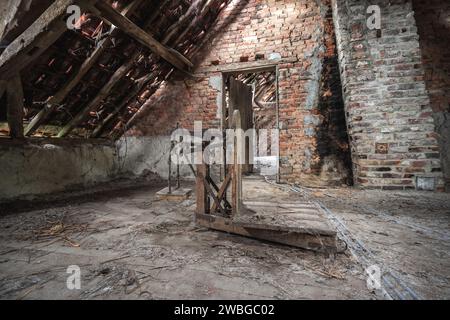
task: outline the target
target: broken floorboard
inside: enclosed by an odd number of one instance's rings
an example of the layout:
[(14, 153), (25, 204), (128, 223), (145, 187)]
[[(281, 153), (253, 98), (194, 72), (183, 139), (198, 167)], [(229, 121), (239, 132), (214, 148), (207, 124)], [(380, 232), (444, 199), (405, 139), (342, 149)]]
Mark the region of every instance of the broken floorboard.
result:
[(305, 249), (331, 253), (337, 252), (337, 235), (336, 231), (329, 223), (327, 218), (318, 206), (313, 203), (305, 201), (305, 202), (282, 203), (264, 202), (245, 202), (244, 205), (248, 210), (231, 218), (208, 214), (196, 214), (196, 223), (201, 226), (253, 238), (280, 243)]

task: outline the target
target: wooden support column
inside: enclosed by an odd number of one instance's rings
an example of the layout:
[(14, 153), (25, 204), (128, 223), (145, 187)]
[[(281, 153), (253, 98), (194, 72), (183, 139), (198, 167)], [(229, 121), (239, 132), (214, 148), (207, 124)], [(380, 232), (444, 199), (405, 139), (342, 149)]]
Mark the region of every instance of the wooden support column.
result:
[(7, 94), (7, 116), (10, 133), (10, 138), (24, 138), (23, 125), (24, 107), (23, 103), (24, 99), (21, 79), (18, 73), (7, 82), (7, 86), (6, 90)]
[(198, 165), (197, 165), (196, 188), (196, 210), (197, 214), (209, 214), (209, 204), (207, 192), (204, 181), (204, 178), (207, 174), (207, 165), (205, 164), (200, 164)]
[[(114, 29), (109, 35), (100, 42), (92, 53), (83, 63), (80, 68), (62, 88), (53, 96), (49, 98), (44, 107), (31, 121), (25, 130), (25, 135), (29, 136), (33, 134), (39, 127), (56, 108), (78, 84), (87, 73), (97, 62), (99, 58), (108, 48), (112, 43), (111, 39), (119, 33), (119, 29)], [(122, 13), (126, 16), (131, 15), (144, 0), (136, 0), (124, 9)]]
[(232, 117), (233, 127), (236, 131), (234, 143), (234, 160), (232, 174), (232, 215), (235, 216), (239, 214), (241, 210), (242, 204), (242, 161), (245, 156), (241, 153), (244, 150), (243, 145), (243, 137), (239, 133), (239, 131), (242, 127), (240, 112), (239, 110), (234, 110)]
[(0, 80), (0, 99), (1, 99), (6, 90), (6, 81), (2, 80)]
[(194, 66), (190, 61), (181, 54), (175, 50), (167, 47), (156, 40), (146, 32), (116, 10), (107, 3), (103, 1), (99, 1), (93, 5), (88, 2), (82, 2), (86, 9), (90, 10), (96, 14), (99, 12), (101, 18), (116, 26), (124, 32), (146, 47), (180, 70), (187, 71)]

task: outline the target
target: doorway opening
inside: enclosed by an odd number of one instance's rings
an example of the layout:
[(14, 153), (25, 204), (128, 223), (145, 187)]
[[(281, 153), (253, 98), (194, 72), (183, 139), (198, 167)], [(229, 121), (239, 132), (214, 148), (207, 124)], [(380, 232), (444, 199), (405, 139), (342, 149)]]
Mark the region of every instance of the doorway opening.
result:
[(264, 176), (279, 181), (279, 152), (278, 123), (279, 119), (278, 110), (278, 90), (277, 67), (271, 67), (247, 71), (239, 71), (223, 74), (224, 80), (224, 100), (222, 114), (222, 128), (226, 129), (231, 128), (231, 124), (233, 111), (239, 109), (241, 113), (243, 128), (244, 132), (249, 133), (245, 135), (245, 155), (246, 163), (242, 169), (243, 176)]

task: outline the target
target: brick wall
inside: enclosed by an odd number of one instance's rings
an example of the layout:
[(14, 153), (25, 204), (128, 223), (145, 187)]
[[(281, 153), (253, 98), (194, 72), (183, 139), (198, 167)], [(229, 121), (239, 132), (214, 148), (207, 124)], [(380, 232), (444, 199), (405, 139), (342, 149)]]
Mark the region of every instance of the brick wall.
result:
[[(374, 1), (382, 7), (382, 33), (379, 39), (376, 31), (367, 31), (365, 11), (369, 1), (346, 0), (333, 0), (334, 23), (339, 53), (337, 57), (330, 1), (294, 0), (234, 0), (222, 13), (214, 30), (210, 30), (208, 40), (194, 62), (198, 67), (193, 77), (177, 75), (163, 85), (147, 103), (130, 134), (151, 136), (168, 135), (175, 127), (177, 122), (183, 127), (192, 129), (194, 120), (202, 120), (204, 127), (219, 127), (222, 104), (222, 74), (216, 70), (226, 66), (247, 61), (278, 59), (279, 79), (280, 161), (281, 180), (309, 185), (342, 183), (352, 175), (345, 169), (352, 163), (354, 181), (360, 186), (390, 189), (414, 188), (416, 176), (435, 176), (439, 188), (443, 187), (440, 157), (430, 101), (426, 90), (416, 25), (410, 0), (386, 1)], [(284, 62), (278, 58), (296, 59)], [(349, 148), (353, 155), (349, 159)]]
[(414, 11), (420, 37), (420, 45), (422, 53), (422, 60), (425, 71), (425, 81), (429, 94), (436, 125), (436, 131), (439, 135), (441, 150), (442, 167), (446, 178), (447, 189), (450, 189), (450, 49), (449, 45), (450, 41), (450, 2), (437, 0), (422, 1), (414, 0), (413, 5)]
[[(204, 127), (220, 127), (222, 74), (217, 72), (201, 71), (212, 66), (219, 68), (223, 66), (244, 61), (267, 60), (276, 61), (285, 58), (297, 58), (293, 62), (279, 63), (279, 94), (280, 148), (281, 180), (292, 182), (302, 182), (308, 184), (346, 183), (350, 171), (345, 168), (345, 160), (348, 149), (340, 85), (336, 80), (337, 60), (333, 58), (335, 51), (334, 35), (331, 27), (331, 7), (329, 1), (291, 0), (280, 1), (270, 0), (259, 0), (239, 1), (235, 0), (222, 12), (217, 27), (209, 32), (212, 36), (197, 57), (198, 68), (194, 78), (178, 77), (164, 84), (148, 102), (131, 133), (135, 135), (154, 135), (169, 134), (174, 128), (177, 122), (184, 128), (192, 129), (194, 120), (202, 120)], [(337, 97), (321, 99), (325, 91), (334, 93)], [(337, 148), (330, 142), (342, 141)], [(322, 139), (328, 143), (317, 144), (318, 139)], [(333, 138), (329, 136), (337, 132), (341, 133)]]
[[(438, 190), (443, 188), (439, 148), (429, 99), (424, 80), (424, 69), (422, 65), (417, 30), (411, 0), (383, 1), (333, 0), (333, 8), (339, 52), (339, 58), (349, 132), (351, 143), (355, 177), (357, 184), (368, 187), (379, 187), (387, 189), (406, 188), (414, 188), (416, 176), (435, 177), (438, 184)], [(381, 34), (375, 30), (368, 30), (366, 23), (366, 8), (377, 3), (381, 8)]]

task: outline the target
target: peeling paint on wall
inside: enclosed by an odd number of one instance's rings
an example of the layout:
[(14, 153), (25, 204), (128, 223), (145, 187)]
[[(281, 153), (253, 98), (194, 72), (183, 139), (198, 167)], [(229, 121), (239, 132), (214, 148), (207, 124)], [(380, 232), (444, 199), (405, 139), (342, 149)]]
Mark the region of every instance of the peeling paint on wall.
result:
[(217, 111), (217, 119), (221, 119), (222, 115), (223, 94), (222, 90), (223, 84), (223, 80), (221, 75), (214, 75), (209, 78), (209, 86), (218, 92), (217, 95), (216, 99)]

